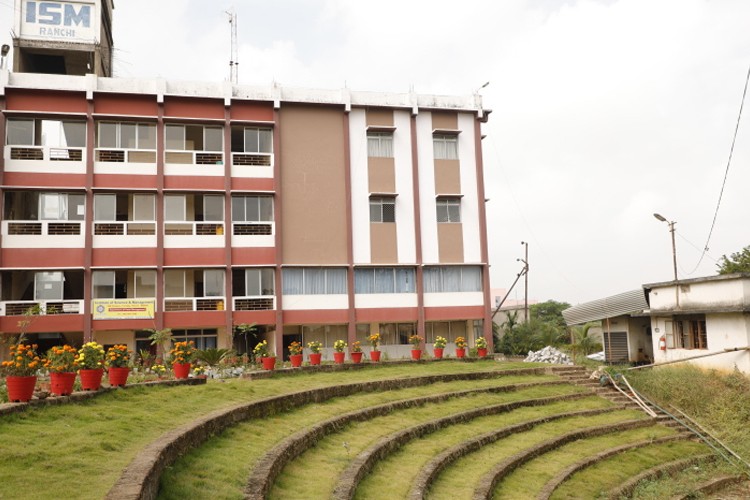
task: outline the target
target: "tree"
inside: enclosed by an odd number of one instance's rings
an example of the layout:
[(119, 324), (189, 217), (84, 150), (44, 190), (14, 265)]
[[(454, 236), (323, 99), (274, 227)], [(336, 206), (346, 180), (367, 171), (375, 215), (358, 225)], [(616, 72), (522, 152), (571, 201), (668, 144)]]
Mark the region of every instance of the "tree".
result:
[(589, 330), (593, 327), (598, 325), (595, 323), (588, 323), (581, 326), (572, 327), (573, 340), (574, 342), (573, 349), (574, 352), (584, 355), (588, 355), (600, 351), (602, 347), (601, 343), (597, 342), (595, 338), (589, 335)]
[(570, 304), (565, 302), (559, 302), (552, 300), (547, 300), (549, 301), (531, 305), (529, 308), (530, 319), (535, 319), (543, 323), (551, 324), (559, 328), (564, 330), (566, 326), (564, 319), (562, 315), (562, 311), (570, 307)]
[(720, 275), (736, 273), (750, 273), (750, 245), (748, 245), (739, 252), (732, 253), (728, 259), (726, 255), (722, 256), (717, 264), (718, 272)]

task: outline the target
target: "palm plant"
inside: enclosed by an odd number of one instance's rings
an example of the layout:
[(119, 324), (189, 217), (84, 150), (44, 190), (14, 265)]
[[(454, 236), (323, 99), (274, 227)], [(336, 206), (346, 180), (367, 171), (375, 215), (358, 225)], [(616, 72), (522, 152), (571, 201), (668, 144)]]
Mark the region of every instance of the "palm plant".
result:
[(592, 327), (597, 326), (596, 323), (588, 323), (583, 325), (574, 327), (572, 328), (573, 346), (574, 352), (584, 355), (588, 355), (601, 350), (603, 345), (597, 341), (594, 337), (589, 335), (589, 332)]
[(220, 348), (207, 348), (209, 349), (198, 350), (196, 354), (196, 358), (203, 363), (210, 367), (216, 366), (223, 360), (227, 357), (230, 351), (228, 349)]

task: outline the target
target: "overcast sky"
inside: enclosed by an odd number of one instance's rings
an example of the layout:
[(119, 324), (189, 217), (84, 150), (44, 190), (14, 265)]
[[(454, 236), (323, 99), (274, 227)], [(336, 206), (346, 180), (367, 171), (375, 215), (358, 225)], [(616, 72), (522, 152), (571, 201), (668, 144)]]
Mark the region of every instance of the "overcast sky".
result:
[[(637, 288), (644, 283), (671, 280), (673, 275), (671, 245), (667, 224), (652, 217), (655, 211), (676, 222), (679, 278), (691, 278), (715, 274), (717, 258), (750, 244), (750, 102), (746, 106), (709, 251), (698, 267), (721, 189), (750, 59), (750, 2), (743, 0), (520, 0), (408, 1), (295, 0), (218, 2), (214, 0), (115, 0), (115, 76), (219, 81), (228, 78), (230, 31), (226, 10), (234, 5), (238, 18), (240, 84), (269, 84), (274, 81), (288, 86), (407, 92), (412, 85), (418, 93), (470, 94), (489, 80), (483, 92), (485, 107), (494, 110), (485, 128), (484, 153), (492, 288), (508, 288), (521, 268), (516, 259), (523, 256), (521, 241), (529, 241), (529, 297), (579, 303)], [(11, 27), (12, 0), (0, 0), (0, 18)], [(511, 297), (524, 297), (521, 285)]]

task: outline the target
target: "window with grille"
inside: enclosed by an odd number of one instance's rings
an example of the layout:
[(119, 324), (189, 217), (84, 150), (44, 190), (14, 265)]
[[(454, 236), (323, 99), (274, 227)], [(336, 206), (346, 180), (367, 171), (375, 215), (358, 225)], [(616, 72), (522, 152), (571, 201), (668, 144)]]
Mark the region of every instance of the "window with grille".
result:
[(376, 157), (393, 158), (393, 134), (386, 132), (370, 132), (367, 134), (368, 152), (368, 157)]
[(433, 134), (434, 159), (439, 159), (454, 160), (458, 159), (458, 137), (455, 135)]
[(391, 222), (395, 222), (395, 197), (372, 197), (370, 200), (370, 222), (380, 223)]
[(282, 273), (283, 289), (283, 294), (288, 295), (318, 295), (323, 294), (330, 295), (347, 293), (347, 276), (346, 269), (342, 268), (285, 268)]
[(460, 198), (441, 198), (436, 201), (437, 221), (440, 223), (456, 223), (461, 222)]

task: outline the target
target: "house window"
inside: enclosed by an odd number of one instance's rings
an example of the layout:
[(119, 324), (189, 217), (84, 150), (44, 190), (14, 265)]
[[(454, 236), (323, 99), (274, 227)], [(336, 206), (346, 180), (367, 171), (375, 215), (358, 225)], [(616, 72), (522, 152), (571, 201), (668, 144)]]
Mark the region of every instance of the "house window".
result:
[(243, 127), (234, 126), (231, 131), (231, 148), (232, 152), (237, 152), (271, 154), (273, 151), (273, 132), (271, 128)]
[(705, 316), (693, 316), (678, 318), (674, 318), (674, 342), (676, 348), (689, 349), (708, 349), (707, 340), (707, 334)]
[(347, 294), (347, 276), (346, 269), (340, 268), (285, 268), (282, 275), (283, 281), (283, 294), (288, 295), (322, 295)]
[(133, 274), (134, 290), (133, 297), (138, 298), (152, 298), (156, 297), (156, 271), (152, 270), (135, 270)]
[(393, 158), (393, 134), (385, 132), (367, 132), (368, 157), (376, 157)]
[(389, 293), (416, 293), (415, 278), (415, 268), (385, 267), (379, 268), (357, 268), (354, 275), (355, 281), (355, 293), (362, 294)]
[(187, 221), (186, 204), (186, 195), (164, 195), (165, 213), (165, 221)]
[(37, 272), (34, 276), (34, 300), (62, 300), (63, 296), (65, 279), (63, 272), (56, 271), (52, 272)]
[(437, 222), (442, 223), (461, 223), (460, 198), (441, 198), (436, 201)]
[(434, 159), (457, 160), (458, 158), (458, 137), (455, 135), (433, 134)]
[(11, 145), (44, 146), (55, 148), (82, 148), (86, 146), (86, 123), (81, 121), (46, 120), (40, 119), (7, 119), (7, 125), (6, 144)]
[(131, 194), (124, 193), (120, 194), (94, 194), (94, 221), (155, 221), (155, 195), (151, 194)]
[(482, 271), (480, 266), (429, 266), (424, 268), (423, 277), (424, 281), (425, 293), (466, 292), (477, 292), (482, 291)]
[(270, 196), (232, 196), (232, 222), (268, 222), (273, 221), (273, 198)]
[(84, 220), (85, 197), (83, 194), (63, 193), (41, 193), (39, 196), (39, 208), (40, 220)]
[(370, 222), (380, 223), (395, 222), (395, 197), (372, 197), (370, 200)]
[(97, 148), (104, 148), (156, 150), (156, 124), (121, 122), (123, 123), (111, 122), (99, 122), (97, 130)]
[(274, 270), (271, 268), (250, 268), (246, 269), (233, 269), (233, 296), (238, 297), (273, 296), (275, 294), (274, 277)]
[(214, 126), (168, 124), (165, 128), (165, 149), (176, 151), (214, 151), (219, 152), (223, 150), (223, 131), (222, 127)]
[(115, 298), (115, 271), (94, 271), (92, 274), (93, 299), (111, 299)]
[(190, 341), (194, 342), (196, 348), (203, 350), (217, 347), (218, 329), (190, 329), (188, 330), (173, 330), (171, 339), (173, 343)]

